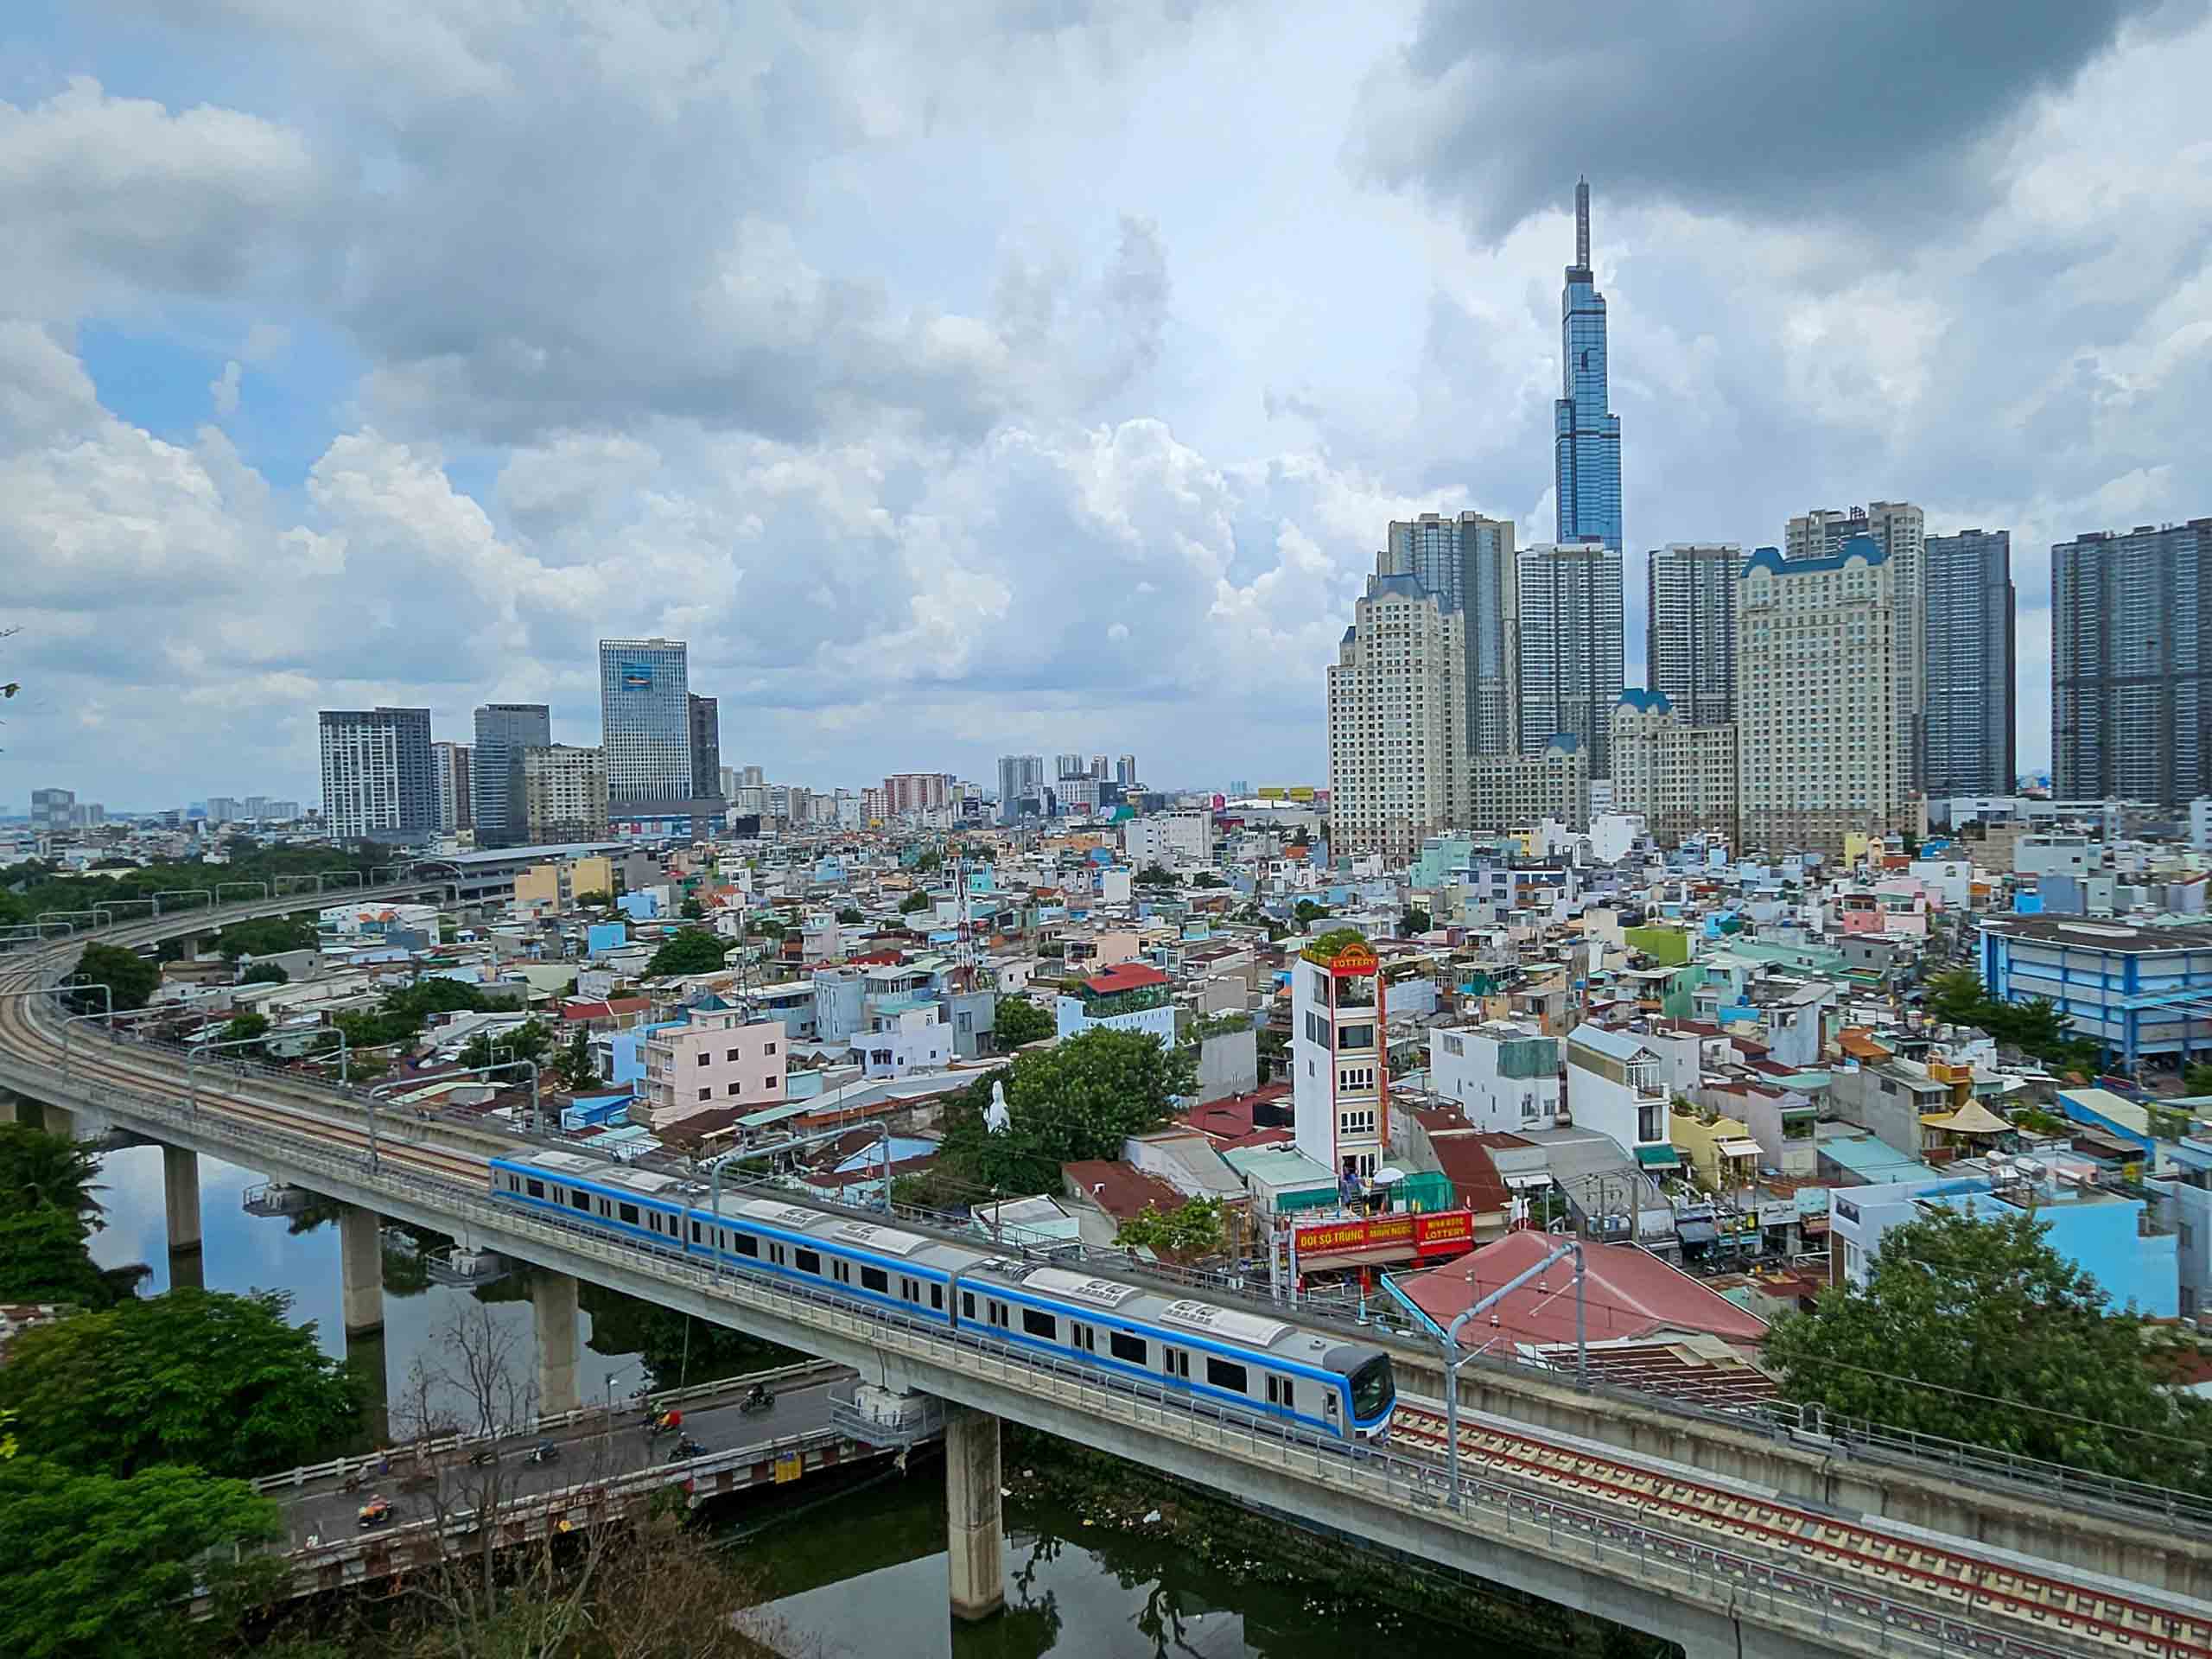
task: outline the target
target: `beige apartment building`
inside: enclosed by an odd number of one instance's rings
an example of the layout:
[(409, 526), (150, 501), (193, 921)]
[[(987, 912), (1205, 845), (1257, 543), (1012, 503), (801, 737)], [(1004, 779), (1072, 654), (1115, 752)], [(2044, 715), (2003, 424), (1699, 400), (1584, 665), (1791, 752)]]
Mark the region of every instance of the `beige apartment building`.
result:
[(609, 785), (604, 751), (597, 747), (551, 745), (526, 747), (517, 752), (517, 798), (521, 805), (528, 841), (534, 845), (606, 838), (608, 832)]
[(1624, 692), (1611, 715), (1612, 810), (1642, 816), (1656, 842), (1669, 849), (1700, 832), (1737, 837), (1739, 791), (1737, 727), (1732, 723), (1695, 726), (1686, 721), (1669, 697), (1656, 690), (1631, 689)]
[(1847, 538), (1838, 553), (1786, 561), (1772, 548), (1754, 552), (1738, 581), (1738, 699), (1742, 839), (1748, 849), (1772, 852), (1806, 849), (1840, 854), (1847, 834), (1888, 832), (1904, 823), (1905, 785), (1896, 729), (1899, 682), (1895, 642), (1897, 568), (1870, 536)]
[(1460, 678), (1465, 659), (1462, 613), (1446, 609), (1410, 574), (1372, 575), (1340, 645), (1339, 662), (1328, 670), (1331, 818), (1335, 835), (1348, 849), (1410, 859), (1427, 836), (1452, 826), (1464, 755), (1465, 695)]
[(1554, 820), (1577, 832), (1588, 829), (1590, 809), (1590, 762), (1583, 746), (1570, 735), (1560, 734), (1539, 754), (1476, 756), (1465, 760), (1468, 798), (1458, 821), (1477, 834), (1493, 833)]

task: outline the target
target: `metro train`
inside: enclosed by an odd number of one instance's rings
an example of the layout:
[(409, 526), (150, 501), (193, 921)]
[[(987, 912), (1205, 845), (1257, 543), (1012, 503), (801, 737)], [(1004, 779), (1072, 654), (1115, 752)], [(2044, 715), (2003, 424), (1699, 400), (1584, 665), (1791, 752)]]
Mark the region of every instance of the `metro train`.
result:
[(1201, 1402), (1335, 1439), (1379, 1440), (1387, 1437), (1396, 1396), (1389, 1353), (1254, 1311), (1226, 1307), (1128, 1282), (1007, 1256), (982, 1243), (971, 1247), (781, 1198), (723, 1193), (717, 1213), (683, 1178), (561, 1150), (488, 1161), (493, 1200), (647, 1246), (718, 1262), (729, 1270), (773, 1278), (1100, 1373), (1106, 1380), (1168, 1389)]

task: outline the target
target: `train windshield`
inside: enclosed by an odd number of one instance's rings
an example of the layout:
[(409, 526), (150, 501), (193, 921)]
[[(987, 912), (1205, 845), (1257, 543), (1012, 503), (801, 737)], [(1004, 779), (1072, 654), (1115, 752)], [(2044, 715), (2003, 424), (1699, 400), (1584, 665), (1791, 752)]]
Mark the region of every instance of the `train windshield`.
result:
[(1391, 1404), (1395, 1397), (1395, 1384), (1389, 1356), (1379, 1354), (1361, 1366), (1351, 1377), (1351, 1410), (1355, 1421), (1366, 1422), (1381, 1415)]

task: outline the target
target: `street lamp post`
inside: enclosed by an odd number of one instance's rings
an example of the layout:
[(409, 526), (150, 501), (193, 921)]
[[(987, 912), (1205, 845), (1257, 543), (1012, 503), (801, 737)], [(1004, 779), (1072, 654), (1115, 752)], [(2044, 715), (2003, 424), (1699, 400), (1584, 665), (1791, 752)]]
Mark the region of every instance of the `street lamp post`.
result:
[(76, 910), (51, 910), (40, 912), (37, 919), (42, 922), (50, 919), (70, 922), (70, 931), (73, 936), (75, 930), (74, 918), (91, 917), (96, 925), (113, 925), (112, 912), (104, 906)]
[(271, 896), (268, 882), (255, 880), (232, 880), (216, 884), (213, 891), (214, 903), (219, 906), (223, 902), (222, 896), (226, 891), (234, 888), (259, 888), (261, 899), (267, 899)]
[(213, 908), (215, 902), (213, 892), (208, 889), (175, 889), (158, 892), (152, 895), (155, 906), (154, 914), (158, 917), (161, 913), (161, 901), (165, 899), (200, 896), (209, 901), (207, 907)]
[(1577, 1384), (1586, 1386), (1588, 1381), (1584, 1279), (1584, 1259), (1581, 1243), (1575, 1240), (1560, 1247), (1495, 1291), (1481, 1298), (1455, 1317), (1440, 1338), (1446, 1396), (1448, 1501), (1455, 1510), (1460, 1503), (1458, 1373), (1460, 1368), (1476, 1357), (1478, 1351), (1459, 1354), (1459, 1331), (1465, 1324), (1514, 1291), (1535, 1280), (1563, 1259), (1573, 1256), (1576, 1306)]
[(188, 1109), (196, 1116), (196, 1067), (202, 1056), (219, 1050), (260, 1046), (267, 1041), (265, 1034), (262, 1036), (225, 1040), (195, 1046), (188, 1054), (187, 1064), (188, 1088)]
[(66, 1016), (61, 1024), (62, 1058), (61, 1071), (64, 1082), (68, 1080), (70, 1073), (71, 1027), (77, 1022), (92, 1020), (107, 1021), (111, 1030), (115, 1018), (155, 1018), (168, 1010), (153, 1008), (143, 1008), (136, 1010), (123, 1010), (120, 1014), (107, 1011), (94, 1011)]

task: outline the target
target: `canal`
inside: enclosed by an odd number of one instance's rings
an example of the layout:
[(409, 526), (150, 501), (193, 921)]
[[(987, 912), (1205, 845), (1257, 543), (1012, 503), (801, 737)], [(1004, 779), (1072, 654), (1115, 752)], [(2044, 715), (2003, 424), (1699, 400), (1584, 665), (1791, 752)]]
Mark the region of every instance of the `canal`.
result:
[[(1104, 1659), (1179, 1655), (1190, 1659), (1338, 1659), (1349, 1638), (1466, 1647), (1471, 1633), (1288, 1577), (1287, 1566), (1332, 1554), (1317, 1541), (1258, 1525), (1248, 1548), (1157, 1522), (1123, 1502), (1088, 1501), (1076, 1484), (1052, 1481), (1054, 1443), (1041, 1440), (1007, 1458), (1006, 1614), (971, 1630), (949, 1619), (942, 1465), (925, 1456), (909, 1475), (885, 1472), (849, 1489), (779, 1489), (721, 1518), (734, 1559), (751, 1569), (776, 1646), (798, 1659)], [(209, 1290), (283, 1292), (296, 1321), (313, 1320), (327, 1352), (345, 1355), (336, 1222), (248, 1215), (241, 1200), (262, 1176), (203, 1156), (200, 1165), (204, 1281)], [(747, 1371), (797, 1357), (723, 1331), (599, 1292), (596, 1311), (587, 1287), (581, 1383), (583, 1398), (633, 1392), (650, 1364), (662, 1386)], [(532, 1313), (523, 1274), (480, 1289), (427, 1281), (411, 1247), (395, 1238), (386, 1246), (383, 1366), (391, 1400), (404, 1400), (415, 1364), (437, 1365), (443, 1327), (479, 1310), (514, 1339), (513, 1352), (526, 1367), (534, 1359)], [(168, 1288), (161, 1153), (148, 1146), (107, 1154), (102, 1163), (106, 1226), (91, 1243), (101, 1266), (148, 1265), (143, 1294)], [(1527, 1656), (1558, 1650), (1572, 1616), (1562, 1612), (1515, 1643)]]

